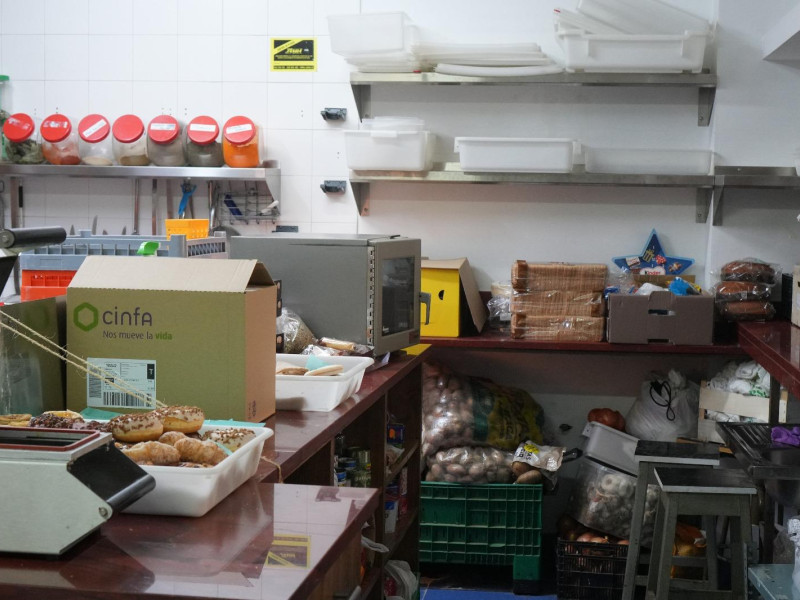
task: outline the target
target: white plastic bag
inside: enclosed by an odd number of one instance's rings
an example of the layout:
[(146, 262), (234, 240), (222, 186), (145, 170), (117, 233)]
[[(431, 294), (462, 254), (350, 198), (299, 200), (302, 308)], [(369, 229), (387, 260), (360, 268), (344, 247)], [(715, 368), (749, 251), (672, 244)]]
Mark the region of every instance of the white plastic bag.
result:
[(793, 592), (796, 592), (800, 587), (800, 519), (794, 517), (789, 519), (788, 519), (786, 528), (789, 539), (795, 544), (794, 559), (794, 565), (792, 577), (793, 583)]
[(643, 382), (639, 396), (626, 416), (626, 432), (643, 440), (662, 441), (675, 441), (677, 437), (696, 437), (699, 399), (699, 387), (696, 383), (688, 381), (684, 376), (675, 370), (671, 370), (666, 378), (655, 374), (647, 381)]

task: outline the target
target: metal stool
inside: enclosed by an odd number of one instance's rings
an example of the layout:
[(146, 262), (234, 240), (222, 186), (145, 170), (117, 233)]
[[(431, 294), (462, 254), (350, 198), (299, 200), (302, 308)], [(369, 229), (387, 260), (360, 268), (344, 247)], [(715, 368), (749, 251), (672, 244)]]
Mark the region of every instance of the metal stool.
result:
[[(734, 600), (747, 600), (747, 545), (751, 538), (750, 515), (750, 499), (757, 492), (751, 480), (739, 470), (696, 468), (674, 468), (657, 466), (654, 475), (660, 489), (659, 508), (657, 513), (647, 587), (647, 599), (666, 600), (670, 597), (671, 584), (682, 598), (701, 597), (690, 592), (703, 590), (702, 598), (728, 598)], [(697, 582), (685, 580), (680, 581), (681, 589), (670, 580), (670, 571), (672, 563), (672, 551), (678, 515), (697, 515), (710, 517), (727, 516), (730, 520), (731, 591), (716, 590), (716, 550), (713, 562), (709, 560), (709, 576), (707, 580)], [(714, 538), (716, 528), (714, 520), (708, 539)]]
[[(648, 485), (656, 484), (654, 473), (656, 466), (693, 467), (707, 466), (714, 467), (719, 465), (719, 446), (712, 444), (700, 444), (665, 442), (640, 440), (637, 444), (634, 456), (638, 469), (638, 475), (630, 531), (622, 600), (632, 600), (636, 585), (647, 585), (647, 576), (637, 576), (641, 548), (641, 537)], [(716, 548), (714, 540), (713, 547), (713, 560), (716, 560)], [(708, 547), (707, 554), (711, 552), (712, 548)]]

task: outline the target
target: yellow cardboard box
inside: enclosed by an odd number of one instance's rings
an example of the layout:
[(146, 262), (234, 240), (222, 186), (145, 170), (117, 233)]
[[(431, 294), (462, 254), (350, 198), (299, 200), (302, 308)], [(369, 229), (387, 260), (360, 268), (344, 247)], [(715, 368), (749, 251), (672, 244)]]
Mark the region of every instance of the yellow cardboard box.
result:
[(445, 260), (433, 260), (423, 259), (421, 263), (421, 292), (431, 294), (430, 316), (426, 323), (427, 310), (424, 303), (421, 307), (421, 336), (434, 337), (457, 337), (461, 335), (477, 334), (481, 331), (487, 319), (487, 309), (481, 298), (476, 282), (467, 258), (458, 258)]
[(87, 256), (67, 289), (67, 345), (70, 352), (102, 368), (146, 396), (146, 400), (120, 390), (101, 378), (87, 375), (71, 364), (67, 370), (67, 407), (78, 412), (88, 406), (122, 413), (153, 409), (153, 398), (169, 405), (191, 405), (201, 407), (208, 418), (261, 421), (275, 413), (275, 377), (276, 287), (264, 265), (255, 260), (225, 260), (154, 257)]

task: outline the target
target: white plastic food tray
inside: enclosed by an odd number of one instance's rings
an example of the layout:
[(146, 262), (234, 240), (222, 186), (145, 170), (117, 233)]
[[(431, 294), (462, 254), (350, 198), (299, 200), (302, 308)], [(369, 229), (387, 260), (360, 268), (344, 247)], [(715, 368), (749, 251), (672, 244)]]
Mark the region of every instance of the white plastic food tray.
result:
[(635, 450), (639, 440), (635, 437), (597, 422), (587, 422), (582, 433), (587, 439), (584, 445), (583, 451), (586, 456), (595, 459), (633, 475), (638, 474), (638, 468), (635, 461)]
[(705, 32), (687, 32), (683, 34), (666, 35), (586, 34), (580, 30), (572, 29), (567, 30), (559, 29), (555, 36), (565, 53), (565, 67), (567, 71), (604, 72), (637, 72), (652, 73), (697, 72), (702, 71), (705, 49), (711, 33)]
[[(325, 363), (342, 365), (344, 369), (339, 375), (327, 376), (276, 375), (276, 410), (330, 411), (359, 390), (366, 369), (375, 361), (370, 357), (326, 356), (321, 358)], [(278, 354), (276, 358), (277, 362), (286, 362), (303, 368), (306, 364), (308, 356), (293, 354)]]
[[(256, 433), (256, 437), (228, 456), (217, 465), (207, 468), (186, 468), (174, 466), (160, 466), (142, 465), (143, 469), (154, 477), (156, 482), (156, 488), (123, 511), (128, 513), (199, 517), (203, 515), (256, 473), (264, 443), (274, 433), (272, 429), (260, 426), (250, 428)], [(200, 432), (227, 428), (223, 426), (204, 426)]]
[(371, 13), (332, 15), (328, 16), (331, 49), (334, 53), (347, 57), (409, 51), (418, 34), (416, 28), (404, 12)]
[(685, 149), (629, 149), (588, 147), (584, 146), (585, 162), (585, 168), (587, 172), (602, 173), (635, 174), (692, 175), (707, 175), (711, 173), (713, 152), (709, 150)]
[(427, 131), (365, 130), (345, 130), (344, 134), (347, 165), (351, 170), (387, 170), (410, 171), (425, 171), (431, 168), (431, 150), (435, 136)]
[(561, 138), (506, 138), (456, 137), (455, 142), (455, 151), (459, 154), (462, 171), (469, 172), (567, 172), (572, 171), (573, 159), (573, 140)]
[(703, 32), (710, 30), (710, 24), (707, 20), (657, 0), (579, 0), (578, 11), (583, 14), (615, 26), (627, 33), (636, 34), (681, 34), (688, 31)]

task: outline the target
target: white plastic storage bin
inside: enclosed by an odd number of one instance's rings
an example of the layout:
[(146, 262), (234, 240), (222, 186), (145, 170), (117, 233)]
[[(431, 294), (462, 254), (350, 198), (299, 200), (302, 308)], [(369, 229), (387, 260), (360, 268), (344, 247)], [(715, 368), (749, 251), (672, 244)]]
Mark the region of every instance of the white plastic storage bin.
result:
[(627, 33), (636, 34), (682, 34), (688, 31), (703, 32), (710, 30), (710, 24), (707, 20), (657, 0), (579, 0), (578, 11), (583, 14), (615, 26)]
[(631, 474), (638, 474), (638, 468), (635, 461), (635, 454), (638, 438), (597, 422), (587, 422), (581, 434), (587, 438), (583, 449), (584, 455), (612, 466)]
[(408, 52), (416, 39), (416, 29), (406, 14), (402, 12), (386, 12), (384, 13), (372, 13), (333, 15), (328, 16), (331, 50), (335, 53), (348, 58), (363, 55), (372, 55), (386, 53)]
[(707, 32), (689, 32), (671, 35), (628, 35), (588, 34), (576, 29), (565, 30), (561, 29), (556, 32), (556, 37), (565, 52), (565, 68), (569, 71), (604, 72), (640, 72), (651, 73), (698, 72), (702, 71), (705, 49), (711, 35)]
[(633, 174), (694, 175), (711, 175), (713, 151), (708, 150), (686, 149), (626, 149), (591, 147), (584, 146), (585, 164), (585, 172), (602, 173)]
[(358, 170), (426, 171), (431, 168), (432, 158), (432, 147), (435, 136), (427, 131), (365, 130), (348, 130), (344, 132), (347, 164), (349, 169)]
[[(276, 410), (330, 411), (359, 390), (366, 369), (374, 362), (372, 358), (348, 356), (326, 356), (322, 358), (325, 363), (344, 366), (341, 374), (328, 376), (276, 375)], [(278, 354), (275, 360), (303, 367), (307, 364), (308, 356), (293, 354)]]
[(560, 138), (504, 138), (459, 137), (455, 139), (455, 151), (459, 154), (462, 171), (485, 172), (571, 172), (573, 163), (573, 140)]

